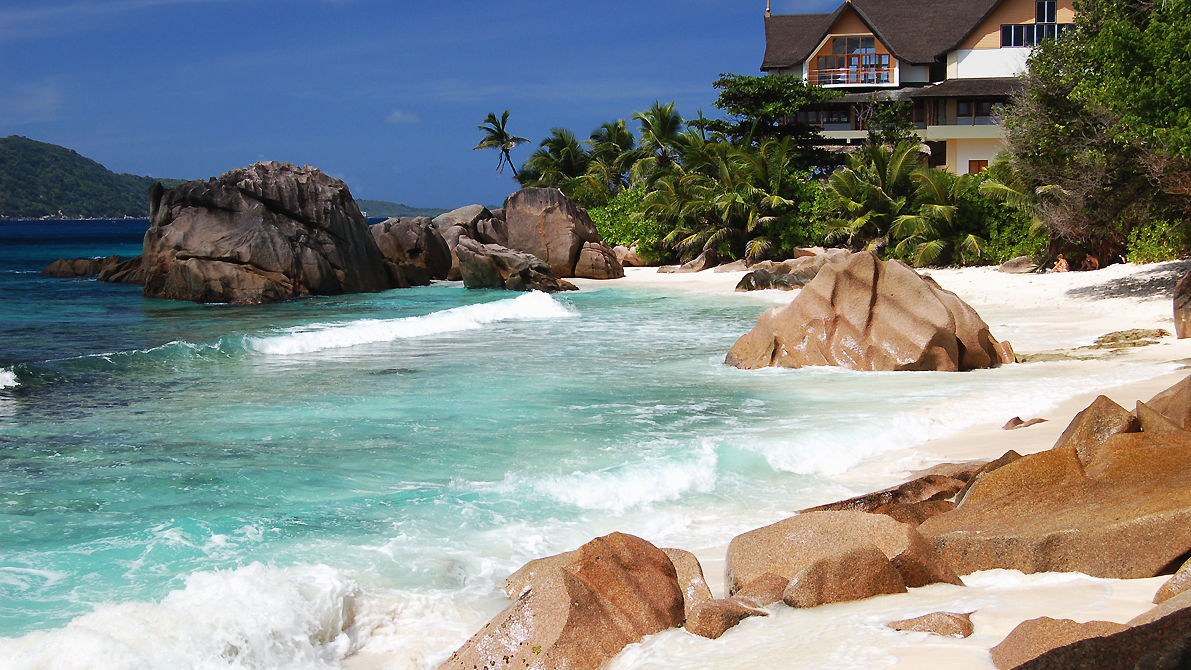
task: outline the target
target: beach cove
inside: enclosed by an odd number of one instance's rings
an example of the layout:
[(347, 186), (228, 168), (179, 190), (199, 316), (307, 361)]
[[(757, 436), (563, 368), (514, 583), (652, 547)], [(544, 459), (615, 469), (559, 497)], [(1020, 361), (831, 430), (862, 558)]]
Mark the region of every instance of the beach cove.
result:
[[(1169, 336), (1153, 346), (968, 373), (858, 373), (826, 369), (739, 371), (721, 365), (727, 349), (766, 307), (790, 301), (791, 293), (735, 294), (739, 273), (661, 275), (647, 268), (561, 296), (469, 291), (452, 282), (398, 292), (306, 300), (253, 309), (161, 303), (124, 288), (76, 280), (38, 312), (19, 307), (45, 298), (36, 270), (54, 257), (78, 255), (56, 249), (6, 261), (4, 279), (19, 301), (6, 302), (6, 346), (0, 374), (0, 438), (6, 446), (5, 561), (0, 570), (5, 615), (0, 650), (14, 667), (125, 667), (134, 658), (150, 666), (338, 667), (434, 667), (505, 605), (500, 581), (525, 562), (618, 530), (696, 553), (717, 596), (725, 545), (733, 536), (811, 506), (891, 485), (934, 463), (1047, 449), (1075, 413), (1103, 391), (1128, 407), (1179, 380), (1187, 346)], [(894, 596), (749, 620), (715, 642), (670, 630), (624, 651), (612, 667), (733, 667), (779, 660), (785, 667), (909, 667), (941, 649), (973, 668), (1018, 620), (1044, 615), (1125, 620), (1144, 610), (1161, 580), (1098, 580), (1074, 575), (980, 574), (967, 579), (967, 590), (937, 585)], [(1023, 354), (1074, 350), (1113, 330), (1171, 327), (1169, 290), (1187, 264), (1177, 262), (1061, 275), (1003, 275), (990, 268), (931, 271), (937, 281), (976, 307), (994, 333)], [(962, 606), (976, 610), (977, 635), (962, 642), (884, 630), (885, 621)], [(1050, 421), (1011, 433), (998, 428), (1013, 415)], [(87, 247), (95, 255), (128, 251), (116, 240)], [(793, 629), (802, 641), (794, 653), (788, 644)], [(1045, 602), (1025, 604), (1025, 591)]]

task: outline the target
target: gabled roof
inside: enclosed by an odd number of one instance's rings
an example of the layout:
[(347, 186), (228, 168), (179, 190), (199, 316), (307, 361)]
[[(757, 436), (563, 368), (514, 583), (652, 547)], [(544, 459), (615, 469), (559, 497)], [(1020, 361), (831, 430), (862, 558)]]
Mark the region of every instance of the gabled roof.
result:
[(932, 63), (957, 46), (988, 16), (1001, 0), (851, 0), (845, 2), (832, 14), (773, 15), (765, 18), (766, 49), (761, 70), (793, 66), (806, 60), (827, 35), (832, 25), (847, 8), (851, 7), (869, 27), (877, 38), (899, 59), (912, 63)]

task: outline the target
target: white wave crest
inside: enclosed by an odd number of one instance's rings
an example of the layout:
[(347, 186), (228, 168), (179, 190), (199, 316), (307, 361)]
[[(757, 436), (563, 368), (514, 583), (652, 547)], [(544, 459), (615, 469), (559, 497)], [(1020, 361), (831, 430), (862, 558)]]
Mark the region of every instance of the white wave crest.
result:
[(355, 623), (359, 585), (332, 568), (321, 566), (279, 569), (256, 563), (235, 570), (195, 573), (187, 577), (185, 587), (167, 595), (160, 603), (135, 602), (100, 606), (60, 629), (0, 640), (0, 665), (15, 670), (38, 668), (86, 668), (99, 670), (122, 668), (336, 668), (340, 660), (357, 649), (364, 634)]
[(16, 388), (19, 384), (15, 373), (13, 370), (6, 368), (0, 368), (0, 389), (9, 388)]
[(542, 477), (528, 478), (524, 475), (509, 473), (499, 485), (500, 490), (523, 491), (527, 488), (541, 496), (584, 509), (605, 511), (615, 514), (661, 502), (672, 501), (692, 492), (705, 493), (714, 490), (717, 480), (718, 457), (713, 447), (708, 443), (701, 448), (681, 458), (652, 458), (639, 462), (592, 471)]
[(317, 352), (322, 350), (477, 329), (486, 325), (500, 322), (564, 318), (573, 315), (573, 311), (547, 294), (539, 292), (531, 292), (515, 298), (449, 309), (422, 316), (393, 319), (364, 319), (342, 324), (317, 324), (279, 335), (246, 338), (246, 345), (250, 350), (271, 355), (286, 355)]

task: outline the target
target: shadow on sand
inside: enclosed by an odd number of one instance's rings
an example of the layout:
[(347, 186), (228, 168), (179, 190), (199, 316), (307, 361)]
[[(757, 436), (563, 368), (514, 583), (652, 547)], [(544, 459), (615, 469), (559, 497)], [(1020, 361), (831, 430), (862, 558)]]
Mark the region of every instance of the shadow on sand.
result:
[(1191, 269), (1191, 259), (1163, 263), (1130, 276), (1107, 281), (1103, 283), (1069, 290), (1066, 295), (1081, 298), (1147, 298), (1164, 297), (1173, 298), (1174, 290), (1181, 277)]

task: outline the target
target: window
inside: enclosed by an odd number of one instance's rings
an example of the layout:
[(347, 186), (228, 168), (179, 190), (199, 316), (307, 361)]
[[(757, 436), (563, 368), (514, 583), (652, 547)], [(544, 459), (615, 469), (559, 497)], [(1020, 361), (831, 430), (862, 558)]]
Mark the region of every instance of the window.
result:
[(811, 83), (822, 85), (832, 85), (855, 84), (865, 85), (888, 84), (892, 82), (892, 57), (887, 53), (878, 53), (875, 36), (856, 35), (833, 37), (828, 45), (818, 53), (813, 61), (815, 68), (811, 73), (810, 79)]
[(956, 125), (993, 125), (997, 122), (994, 114), (999, 112), (999, 105), (990, 100), (960, 100), (956, 102)]
[(971, 174), (977, 174), (988, 168), (989, 160), (969, 160), (968, 173)]
[(1057, 0), (1041, 0), (1036, 3), (1036, 14), (1035, 23), (1055, 23), (1056, 19)]

